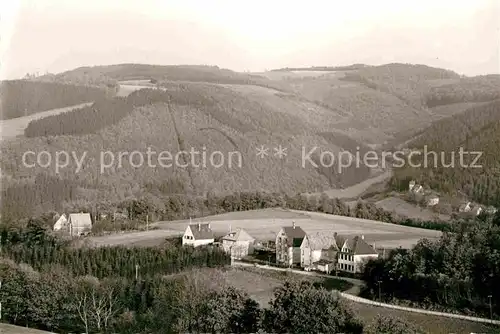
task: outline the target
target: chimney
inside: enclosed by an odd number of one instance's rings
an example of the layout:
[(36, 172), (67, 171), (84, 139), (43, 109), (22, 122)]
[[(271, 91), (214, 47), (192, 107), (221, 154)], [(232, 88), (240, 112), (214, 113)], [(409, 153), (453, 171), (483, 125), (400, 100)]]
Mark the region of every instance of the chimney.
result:
[(202, 224), (198, 223), (198, 230), (201, 231), (201, 225)]
[(230, 223), (229, 225), (229, 233), (231, 233), (232, 232), (231, 225)]
[(212, 228), (211, 227), (209, 222), (208, 225), (208, 229)]
[(292, 225), (293, 229), (295, 229), (295, 222), (293, 222)]

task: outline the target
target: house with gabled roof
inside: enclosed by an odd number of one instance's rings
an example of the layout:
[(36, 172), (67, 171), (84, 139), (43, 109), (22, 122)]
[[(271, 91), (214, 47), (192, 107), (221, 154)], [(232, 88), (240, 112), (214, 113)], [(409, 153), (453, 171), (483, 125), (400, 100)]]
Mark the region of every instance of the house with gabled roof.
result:
[(200, 224), (202, 223), (195, 224), (189, 224), (186, 229), (183, 235), (182, 240), (182, 245), (189, 245), (195, 247), (204, 245), (213, 244), (215, 240), (214, 232), (212, 230), (209, 223)]
[(337, 260), (337, 255), (339, 248), (337, 245), (337, 234), (321, 232), (306, 235), (301, 245), (301, 267), (327, 272), (328, 273), (335, 268)]
[(69, 234), (74, 237), (85, 235), (91, 232), (92, 226), (92, 222), (91, 217), (89, 213), (73, 213), (69, 215), (67, 226), (68, 226)]
[(61, 216), (59, 216), (57, 220), (53, 226), (53, 230), (55, 231), (59, 231), (67, 229), (68, 225), (68, 219), (66, 218), (66, 214), (63, 213)]
[(224, 251), (230, 254), (232, 258), (236, 259), (240, 259), (248, 255), (253, 253), (254, 249), (255, 238), (254, 238), (243, 229), (240, 228), (235, 231), (231, 231), (231, 228), (229, 233), (222, 238), (222, 247)]
[(350, 238), (344, 238), (337, 236), (337, 241), (340, 249), (338, 256), (337, 269), (353, 273), (357, 273), (362, 272), (365, 263), (372, 259), (377, 259), (379, 255), (375, 248), (368, 244), (365, 240), (364, 236), (357, 236)]
[(292, 226), (282, 227), (278, 233), (276, 237), (276, 262), (290, 266), (296, 265), (300, 264), (301, 260), (301, 251), (300, 247), (306, 235), (305, 231), (294, 223), (293, 221)]

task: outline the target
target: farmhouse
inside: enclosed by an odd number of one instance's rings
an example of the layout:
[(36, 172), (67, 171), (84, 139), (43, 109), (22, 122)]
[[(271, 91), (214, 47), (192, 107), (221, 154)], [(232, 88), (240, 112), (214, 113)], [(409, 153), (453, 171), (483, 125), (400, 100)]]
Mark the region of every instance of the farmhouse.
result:
[(498, 210), (495, 207), (491, 206), (487, 206), (489, 207), (485, 208), (485, 213), (491, 215), (492, 215), (496, 214)]
[(300, 248), (304, 238), (305, 238), (306, 234), (303, 229), (293, 223), (291, 227), (282, 227), (276, 237), (276, 262), (284, 264), (291, 266), (295, 264), (300, 264), (301, 260), (301, 250)]
[(379, 255), (376, 250), (365, 241), (363, 236), (355, 236), (357, 237), (342, 239), (341, 237), (337, 237), (337, 242), (340, 242), (338, 258), (337, 269), (340, 270), (355, 273), (361, 272), (363, 268), (364, 263), (372, 259), (376, 259)]
[(467, 202), (462, 204), (459, 206), (459, 212), (470, 212), (472, 208), (471, 206), (471, 202)]
[(63, 213), (54, 224), (53, 229), (55, 231), (60, 231), (67, 228), (68, 226), (68, 219), (66, 218), (66, 214)]
[(214, 243), (214, 234), (209, 224), (203, 224), (200, 223), (196, 224), (189, 224), (184, 233), (182, 239), (182, 245), (189, 245), (195, 247), (206, 245)]
[(91, 217), (89, 213), (71, 213), (69, 217), (67, 225), (68, 225), (69, 233), (72, 236), (80, 236), (86, 234), (90, 232), (92, 227), (92, 222)]
[(318, 232), (319, 233), (308, 235), (304, 238), (300, 248), (301, 250), (301, 267), (304, 267), (326, 272), (328, 273), (335, 268), (339, 248), (337, 244), (337, 235)]
[(426, 196), (426, 205), (429, 206), (437, 206), (435, 205), (439, 204), (439, 200), (440, 200), (439, 196), (435, 195), (436, 194), (433, 194)]
[(232, 258), (236, 259), (240, 259), (248, 255), (253, 253), (254, 247), (255, 239), (251, 236), (243, 229), (236, 229), (238, 231), (230, 232), (222, 238), (222, 247), (224, 251), (230, 254)]

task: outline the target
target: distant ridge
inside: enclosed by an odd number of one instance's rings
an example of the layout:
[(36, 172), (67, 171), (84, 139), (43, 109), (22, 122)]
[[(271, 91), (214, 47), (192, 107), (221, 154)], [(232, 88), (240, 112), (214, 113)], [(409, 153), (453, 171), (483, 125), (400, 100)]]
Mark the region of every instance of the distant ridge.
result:
[(352, 64), (354, 65), (342, 66), (322, 66), (300, 67), (288, 67), (276, 69), (275, 69), (270, 70), (276, 72), (281, 71), (340, 71), (355, 70), (367, 67), (370, 67), (370, 65), (360, 64)]

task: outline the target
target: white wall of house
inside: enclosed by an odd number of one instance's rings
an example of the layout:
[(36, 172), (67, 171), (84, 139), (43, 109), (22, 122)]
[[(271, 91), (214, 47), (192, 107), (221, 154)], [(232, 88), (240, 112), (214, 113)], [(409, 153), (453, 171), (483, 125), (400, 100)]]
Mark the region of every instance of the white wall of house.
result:
[(182, 245), (189, 245), (194, 246), (195, 244), (195, 240), (190, 228), (188, 227), (187, 227), (182, 238)]
[(240, 259), (248, 255), (253, 253), (254, 249), (253, 244), (253, 242), (249, 241), (240, 241), (222, 240), (222, 246), (225, 252), (230, 253), (232, 257), (237, 258), (235, 259)]
[(215, 239), (213, 238), (211, 239), (207, 239), (195, 240), (194, 245), (194, 247), (197, 247), (205, 245), (213, 244), (215, 241)]
[(287, 252), (289, 251), (287, 246), (286, 243), (286, 239), (287, 239), (283, 229), (282, 228), (278, 234), (277, 234), (275, 242), (276, 242), (276, 262), (281, 263), (286, 262), (288, 256)]
[(350, 253), (350, 251), (344, 248), (338, 255), (338, 264), (337, 269), (343, 271), (351, 272), (355, 272), (355, 263), (354, 254)]

